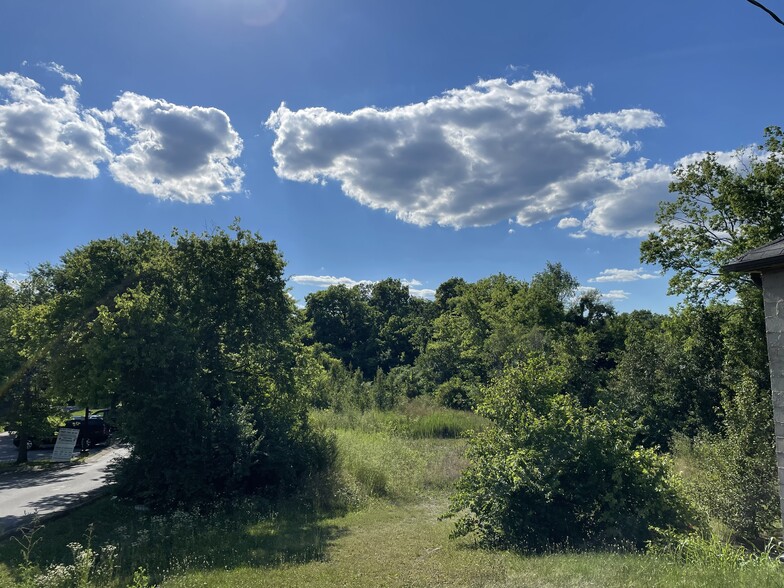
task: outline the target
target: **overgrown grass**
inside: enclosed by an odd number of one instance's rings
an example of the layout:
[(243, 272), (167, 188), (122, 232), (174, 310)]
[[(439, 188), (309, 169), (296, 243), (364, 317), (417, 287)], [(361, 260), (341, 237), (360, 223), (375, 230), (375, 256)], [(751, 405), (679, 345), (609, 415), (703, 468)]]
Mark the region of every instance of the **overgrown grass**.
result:
[(368, 433), (376, 433), (381, 432), (400, 437), (415, 439), (426, 439), (433, 438), (450, 439), (464, 437), (467, 432), (473, 430), (480, 430), (487, 425), (486, 419), (471, 412), (454, 410), (434, 405), (429, 399), (415, 399), (393, 411), (370, 410), (363, 412), (357, 410), (337, 412), (331, 410), (315, 411), (310, 414), (313, 423), (326, 429), (362, 431)]
[(385, 498), (402, 501), (449, 491), (467, 463), (463, 455), (465, 444), (464, 440), (423, 439), (417, 440), (397, 437), (384, 432), (370, 433), (358, 430), (336, 430), (339, 453), (339, 467), (345, 485), (352, 489), (360, 504), (365, 502), (367, 498)]
[[(72, 553), (67, 544), (76, 540), (85, 546), (87, 529), (92, 524), (92, 544), (99, 558), (102, 545), (117, 545), (114, 579), (91, 585), (109, 588), (130, 585), (137, 568), (144, 567), (152, 581), (166, 587), (344, 586), (433, 587), (623, 587), (778, 587), (784, 585), (784, 574), (775, 560), (764, 557), (749, 557), (744, 552), (692, 538), (690, 543), (648, 553), (557, 553), (535, 556), (477, 549), (470, 539), (451, 540), (452, 522), (438, 518), (448, 509), (448, 494), (465, 463), (462, 456), (464, 439), (413, 436), (409, 429), (389, 428), (387, 423), (427, 416), (427, 408), (415, 405), (406, 412), (353, 415), (317, 414), (314, 418), (335, 435), (340, 455), (338, 471), (329, 479), (312, 481), (320, 490), (279, 501), (248, 500), (200, 513), (175, 512), (162, 517), (107, 498), (46, 524), (32, 553), (32, 564), (41, 571), (53, 563), (71, 562)], [(9, 541), (0, 546), (0, 587), (19, 585), (18, 566), (22, 560), (19, 546)]]

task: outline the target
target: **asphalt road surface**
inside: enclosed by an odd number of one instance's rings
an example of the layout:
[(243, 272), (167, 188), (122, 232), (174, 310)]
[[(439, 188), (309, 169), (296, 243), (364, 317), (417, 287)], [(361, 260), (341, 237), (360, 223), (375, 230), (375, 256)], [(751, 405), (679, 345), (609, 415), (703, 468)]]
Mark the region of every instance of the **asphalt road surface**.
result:
[[(122, 447), (111, 446), (106, 448), (91, 451), (91, 455), (83, 462), (70, 465), (66, 464), (41, 471), (11, 472), (0, 473), (0, 536), (30, 521), (36, 513), (43, 517), (68, 509), (88, 499), (106, 485), (108, 468), (113, 461), (126, 455), (128, 450)], [(47, 453), (51, 456), (51, 448)]]

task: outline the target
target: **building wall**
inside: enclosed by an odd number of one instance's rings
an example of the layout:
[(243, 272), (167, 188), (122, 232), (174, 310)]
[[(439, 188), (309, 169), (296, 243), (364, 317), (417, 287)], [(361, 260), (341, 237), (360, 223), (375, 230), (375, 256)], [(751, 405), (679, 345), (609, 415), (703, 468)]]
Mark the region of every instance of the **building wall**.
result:
[(784, 522), (784, 269), (765, 272), (762, 275), (764, 304), (766, 324), (766, 334), (771, 376), (772, 397), (776, 443), (776, 455), (778, 471), (779, 491), (782, 520)]

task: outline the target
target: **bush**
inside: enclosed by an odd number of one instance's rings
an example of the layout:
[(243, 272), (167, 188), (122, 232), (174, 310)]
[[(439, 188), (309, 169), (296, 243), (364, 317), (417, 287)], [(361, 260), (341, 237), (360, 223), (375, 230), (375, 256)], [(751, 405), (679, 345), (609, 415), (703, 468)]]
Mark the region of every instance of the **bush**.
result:
[(774, 533), (779, 523), (779, 504), (770, 397), (749, 378), (742, 378), (736, 387), (735, 396), (724, 399), (725, 419), (722, 435), (704, 435), (695, 439), (690, 448), (683, 443), (676, 444), (676, 454), (689, 460), (697, 473), (688, 479), (688, 485), (697, 502), (713, 520), (718, 521), (729, 530), (730, 535), (754, 543)]
[(631, 446), (631, 429), (619, 423), (610, 422), (594, 409), (583, 408), (574, 397), (562, 393), (564, 373), (536, 355), (521, 366), (509, 368), (489, 387), (477, 411), (491, 420), (491, 425), (471, 438), (468, 455), (471, 464), (460, 480), (448, 515), (460, 515), (455, 530), (456, 535), (475, 534), (481, 544), (537, 550), (558, 545), (610, 544), (631, 543), (639, 547), (653, 536), (652, 528), (686, 529), (695, 517), (680, 488), (679, 480), (673, 476), (668, 461), (651, 450)]
[(454, 377), (449, 380), (439, 385), (436, 390), (435, 395), (437, 401), (445, 407), (460, 410), (469, 410), (473, 408), (476, 403), (477, 397), (477, 386), (458, 377)]

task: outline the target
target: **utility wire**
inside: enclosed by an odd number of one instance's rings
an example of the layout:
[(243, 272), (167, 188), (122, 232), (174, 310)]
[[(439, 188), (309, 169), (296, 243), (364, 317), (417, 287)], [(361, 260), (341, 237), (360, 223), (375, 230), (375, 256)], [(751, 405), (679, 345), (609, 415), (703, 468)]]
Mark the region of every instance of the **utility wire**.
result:
[(780, 18), (772, 11), (759, 2), (755, 0), (748, 0), (746, 1), (758, 7), (767, 13), (778, 23), (784, 26), (784, 21)]

